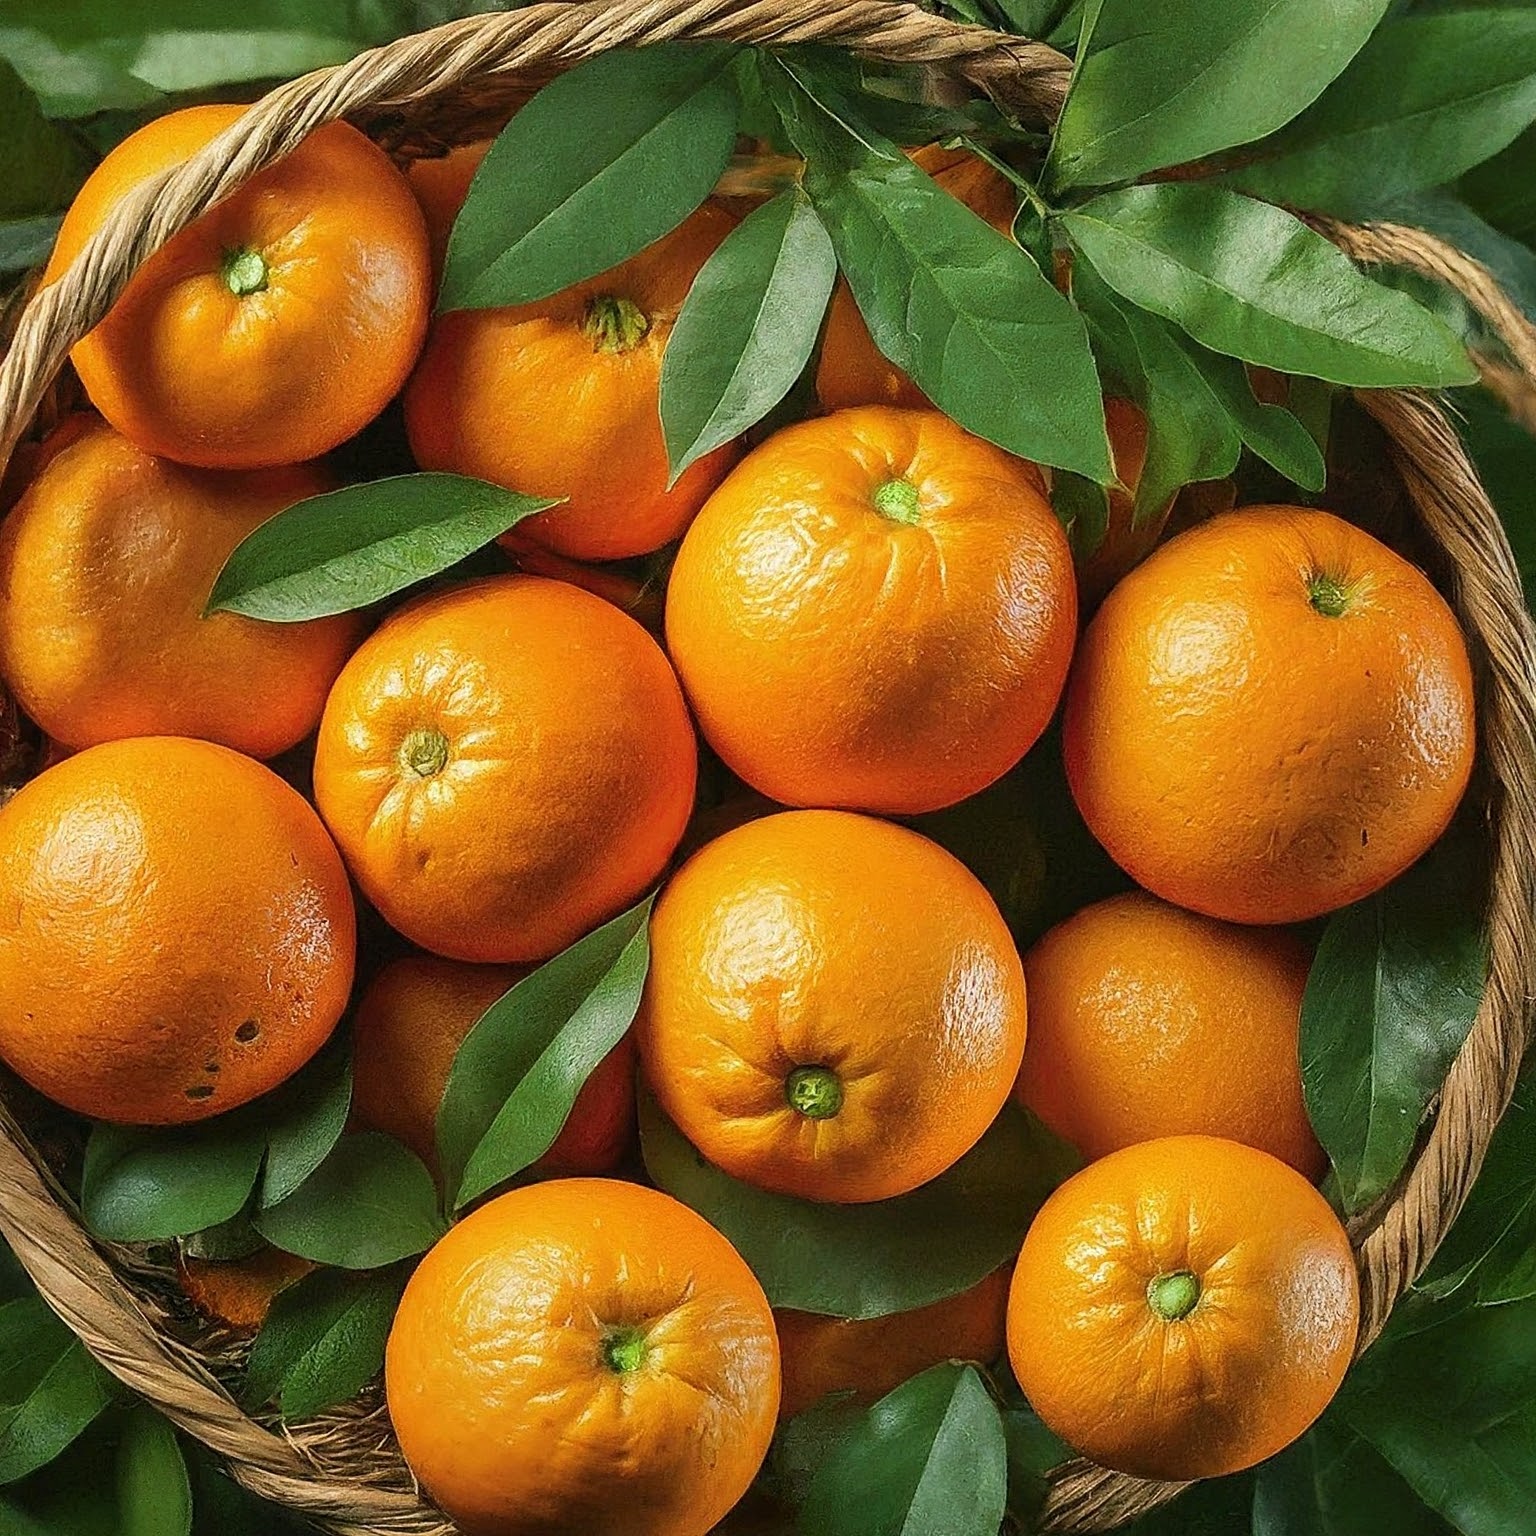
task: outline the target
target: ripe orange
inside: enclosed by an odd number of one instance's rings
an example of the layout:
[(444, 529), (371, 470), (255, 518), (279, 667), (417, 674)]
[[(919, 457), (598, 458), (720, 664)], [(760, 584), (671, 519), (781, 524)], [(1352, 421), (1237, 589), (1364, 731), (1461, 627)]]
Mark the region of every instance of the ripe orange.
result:
[(635, 1030), (646, 1079), (661, 1106), (704, 1156), (733, 1176), (761, 1187), (817, 1200), (861, 1202), (902, 1194), (943, 1172), (978, 1140), (1007, 1100), (1023, 1053), (1026, 1021), (1023, 971), (1006, 925), (983, 886), (956, 859), (914, 832), (869, 818), (829, 810), (778, 814), (739, 826), (696, 853), (662, 893), (652, 917), (651, 965)]
[(164, 736), (107, 743), (70, 757), (25, 786), (0, 813), (0, 1057), (35, 1088), (77, 1113), (132, 1124), (176, 1124), (227, 1111), (275, 1087), (305, 1063), (326, 1040), (345, 1008), (353, 974), (355, 933), (352, 897), (340, 859), (312, 809), (276, 775), (249, 759), (210, 743)]
[(1237, 922), (1282, 923), (1308, 919), (1371, 894), (1412, 864), (1444, 832), (1467, 785), (1474, 751), (1473, 687), (1466, 646), (1450, 609), (1421, 572), (1369, 535), (1329, 513), (1290, 507), (1251, 507), (1210, 520), (1163, 545), (1113, 590), (1084, 634), (1069, 691), (1064, 726), (1065, 763), (1076, 802), (1094, 835), (1138, 883), (1181, 906)]
[(568, 1532), (591, 1536), (703, 1536), (746, 1492), (767, 1452), (780, 1399), (778, 1350), (769, 1306), (756, 1279), (725, 1239), (692, 1211), (657, 1191), (613, 1180), (562, 1180), (527, 1186), (491, 1201), (453, 1229), (425, 1258), (406, 1288), (387, 1347), (386, 1386), (390, 1413), (406, 1459), (426, 1489), (468, 1536), (527, 1536)]
[(566, 497), (564, 504), (520, 523), (516, 532), (570, 558), (608, 560), (646, 553), (679, 536), (737, 454), (728, 444), (690, 465), (672, 489), (658, 408), (660, 371), (666, 342), (691, 282), (734, 223), (723, 209), (707, 203), (678, 228), (622, 265), (546, 299), (513, 308), (456, 311), (439, 316), (404, 401), (411, 446), (422, 468), (470, 474), (530, 494)]
[[(209, 468), (249, 468), (299, 462), (329, 451), (371, 421), (401, 387), (422, 344), (431, 302), (427, 239), (421, 213), (405, 182), (384, 153), (351, 126), (334, 122), (318, 129), (294, 152), (247, 183), (146, 260), (100, 325), (75, 347), (71, 357), (94, 404), (119, 431), (149, 452)], [(63, 222), (44, 280), (58, 278), (118, 202), (149, 178), (183, 162), (242, 116), (243, 106), (196, 106), (155, 118), (112, 150), (87, 180)]]
[[(437, 1169), (435, 1125), (438, 1109), (458, 1047), (485, 1011), (527, 973), (515, 967), (469, 965), (427, 957), (405, 957), (382, 968), (357, 1005), (353, 1025), (354, 1086), (352, 1108), (360, 1123), (394, 1136), (417, 1153), (430, 1168)], [(535, 1166), (541, 1173), (572, 1175), (607, 1173), (619, 1164), (630, 1141), (635, 1119), (634, 1047), (627, 1033), (586, 1081), (557, 1140)]]
[(310, 1261), (273, 1247), (264, 1247), (248, 1257), (235, 1260), (210, 1260), (180, 1257), (177, 1264), (177, 1279), (185, 1295), (203, 1315), (241, 1335), (255, 1334), (264, 1323), (277, 1296), (317, 1267)]
[(1357, 1272), (1347, 1236), (1323, 1197), (1293, 1169), (1257, 1150), (1213, 1137), (1173, 1137), (1120, 1150), (1082, 1170), (1051, 1195), (1027, 1234), (1012, 1281), (1007, 1344), (1018, 1383), (1046, 1425), (1084, 1455), (1106, 1466), (1141, 1477), (1182, 1480), (1228, 1475), (1274, 1455), (1304, 1432), (1330, 1402), (1351, 1360), (1358, 1322)]
[(792, 1418), (832, 1393), (851, 1392), (855, 1401), (871, 1404), (920, 1371), (950, 1359), (990, 1363), (1003, 1353), (1010, 1270), (1004, 1266), (968, 1290), (911, 1311), (871, 1319), (851, 1320), (785, 1309), (775, 1310), (783, 1377), (780, 1419)]
[(1090, 1160), (1147, 1139), (1184, 1134), (1218, 1135), (1262, 1149), (1315, 1180), (1326, 1170), (1326, 1158), (1312, 1131), (1303, 1099), (1298, 1057), (1299, 1014), (1311, 957), (1306, 946), (1286, 929), (1237, 927), (1172, 907), (1142, 892), (1131, 892), (1091, 905), (1046, 934), (1023, 959), (1030, 1003), (1030, 1036), (1019, 1081), (1020, 1100)]
[(1042, 733), (1060, 697), (1075, 637), (1076, 598), (1070, 551), (1034, 468), (971, 436), (938, 413), (866, 406), (788, 427), (750, 454), (711, 498), (681, 544), (668, 591), (666, 629), (671, 651), (704, 735), (737, 776), (781, 803), (915, 813), (941, 808), (979, 791), (1013, 766)]
[(407, 180), (421, 208), (427, 230), (434, 284), (440, 276), (453, 224), (464, 202), (471, 182), (492, 141), (486, 139), (455, 146), (446, 155), (412, 160), (406, 170)]
[(639, 897), (659, 875), (684, 831), (692, 805), (697, 765), (695, 738), (676, 679), (659, 646), (637, 623), (600, 598), (564, 583), (526, 576), (492, 577), (422, 598), (397, 611), (353, 656), (331, 692), (318, 735), (314, 782), (317, 803), (362, 890), (391, 925), (416, 944), (451, 959), (526, 963), (556, 953)]
[[(928, 399), (906, 374), (877, 350), (846, 281), (838, 280), (824, 329), (816, 379), (817, 394), (824, 408), (834, 410), (856, 405), (881, 404), (911, 408), (928, 407)], [(1003, 232), (1009, 231), (1018, 206), (1018, 194), (1007, 178), (969, 151), (932, 144), (914, 151), (910, 157), (944, 189)]]
[(314, 730), (330, 687), (361, 629), (354, 615), (289, 625), (264, 623), (227, 613), (202, 616), (216, 577), (233, 548), (261, 522), (293, 503), (332, 488), (318, 465), (236, 472), (192, 469), (149, 455), (94, 417), (71, 419), (54, 436), (64, 438), (0, 528), (0, 668), (27, 712), (49, 735), (76, 748), (126, 736), (177, 734), (207, 738), (257, 757), (274, 757)]

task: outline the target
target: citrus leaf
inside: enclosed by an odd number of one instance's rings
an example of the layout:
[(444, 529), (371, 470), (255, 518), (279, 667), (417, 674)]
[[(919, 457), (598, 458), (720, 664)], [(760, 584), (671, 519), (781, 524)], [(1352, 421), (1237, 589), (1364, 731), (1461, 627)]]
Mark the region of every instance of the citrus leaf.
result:
[(1300, 1050), (1304, 1095), (1314, 1129), (1333, 1163), (1343, 1204), (1349, 1213), (1364, 1209), (1388, 1190), (1405, 1166), (1427, 1107), (1470, 1029), (1482, 994), (1486, 965), (1485, 940), (1467, 893), (1476, 883), (1460, 858), (1441, 848), (1388, 889), (1332, 916), (1323, 934), (1306, 984), (1301, 1013)]
[(331, 1046), (307, 1069), (273, 1096), (272, 1121), (258, 1195), (260, 1205), (271, 1206), (288, 1197), (318, 1168), (343, 1134), (352, 1100), (352, 1072), (350, 1055), (343, 1047)]
[(1529, 247), (1536, 243), (1536, 173), (1536, 128), (1530, 128), (1520, 135), (1503, 151), (1465, 174), (1459, 181), (1456, 191), (1463, 200), (1502, 234)]
[(63, 216), (51, 215), (0, 222), (0, 276), (11, 275), (45, 263), (53, 248)]
[(1323, 98), (1264, 147), (1253, 163), (1224, 178), (1267, 199), (1352, 217), (1390, 197), (1443, 185), (1506, 147), (1536, 119), (1536, 11), (1466, 9), (1447, 14), (1406, 16), (1381, 28)]
[(268, 519), (237, 546), (222, 569), (207, 604), (207, 612), (228, 611), (272, 622), (299, 622), (358, 609), (391, 596), (450, 567), (531, 515), (556, 504), (555, 500), (524, 495), (470, 477), (434, 472), (405, 475), (354, 485), (303, 500)]
[(1079, 560), (1087, 559), (1101, 544), (1108, 530), (1109, 516), (1108, 493), (1104, 487), (1085, 477), (1067, 472), (1060, 472), (1053, 477), (1050, 496), (1053, 509), (1068, 535), (1074, 557)]
[(970, 1288), (1016, 1254), (1031, 1219), (1052, 1189), (1078, 1166), (1075, 1154), (1017, 1106), (1008, 1106), (974, 1148), (945, 1173), (917, 1190), (889, 1200), (857, 1205), (822, 1204), (760, 1190), (738, 1182), (704, 1160), (647, 1094), (640, 1094), (641, 1141), (646, 1168), (657, 1185), (698, 1212), (729, 1239), (756, 1274), (773, 1306), (853, 1318), (873, 1318), (920, 1307)]
[(1072, 1450), (1047, 1428), (1026, 1402), (1004, 1404), (1001, 1411), (1007, 1449), (1008, 1509), (1026, 1529), (1032, 1528), (1047, 1498), (1050, 1472), (1073, 1458)]
[(255, 1214), (252, 1224), (275, 1246), (315, 1262), (345, 1269), (381, 1268), (424, 1251), (447, 1230), (437, 1207), (436, 1191), (431, 1174), (412, 1152), (385, 1134), (365, 1132), (343, 1137), (314, 1174), (292, 1196)]
[(168, 1239), (220, 1225), (243, 1210), (256, 1184), (266, 1143), (262, 1130), (243, 1117), (233, 1125), (214, 1120), (187, 1127), (156, 1129), (95, 1124), (86, 1146), (80, 1203), (87, 1228), (98, 1238), (120, 1242), (142, 1242)]
[(1494, 1307), (1398, 1307), (1384, 1334), (1357, 1363), (1341, 1390), (1334, 1410), (1398, 1472), (1423, 1502), (1440, 1514), (1462, 1536), (1525, 1536), (1536, 1495), (1536, 1298)]
[(1164, 183), (1109, 192), (1060, 217), (1074, 244), (1105, 282), (1124, 298), (1177, 324), (1205, 346), (1244, 361), (1357, 387), (1442, 386), (1476, 381), (1476, 371), (1452, 331), (1412, 300), (1364, 277), (1336, 247), (1285, 211), (1223, 188), (1193, 183)]
[(804, 186), (833, 240), (838, 260), (877, 348), (910, 376), (929, 399), (964, 428), (1020, 456), (1107, 483), (1113, 476), (1098, 382), (1082, 319), (1028, 256), (896, 150), (865, 129), (851, 130), (806, 92), (804, 71), (782, 77), (778, 93), (789, 134), (808, 161)]
[(1368, 39), (1390, 0), (1104, 0), (1089, 9), (1073, 83), (1056, 131), (1049, 168), (1054, 189), (1128, 181), (1148, 171), (1188, 161), (1260, 138), (1280, 127), (1316, 99)]
[(112, 1380), (62, 1321), (34, 1295), (0, 1306), (0, 1484), (14, 1482), (49, 1463), (79, 1436), (112, 1400)]
[(0, 119), (6, 127), (0, 143), (0, 219), (10, 220), (23, 216), (49, 214), (66, 207), (87, 173), (89, 162), (82, 148), (65, 130), (44, 116), (36, 98), (11, 65), (0, 58)]
[(707, 198), (732, 154), (741, 104), (730, 67), (734, 51), (717, 45), (667, 44), (603, 54), (554, 79), (512, 118), (481, 163), (450, 237), (439, 302), (441, 311), (530, 303), (614, 267), (677, 226)]
[(537, 968), (492, 1005), (470, 1031), (456, 1055), (438, 1112), (437, 1139), (445, 1189), (457, 1189), (456, 1207), (463, 1205), (537, 1161), (555, 1142), (586, 1079), (625, 1034), (637, 1011), (649, 962), (648, 923), (652, 900), (648, 898)]
[(115, 1459), (116, 1485), (121, 1536), (189, 1536), (192, 1522), (191, 1488), (186, 1462), (173, 1426), (146, 1404), (136, 1404), (125, 1414)]
[(383, 1363), (386, 1339), (408, 1275), (403, 1267), (366, 1272), (320, 1269), (279, 1293), (253, 1345), (248, 1362), (243, 1400), (251, 1408), (276, 1397), (285, 1420), (309, 1418), (326, 1407), (349, 1400), (378, 1375)]
[(867, 1410), (817, 1468), (798, 1518), (802, 1536), (996, 1536), (1006, 1508), (1007, 1450), (1000, 1413), (974, 1367), (945, 1364), (931, 1368), (901, 1385)]
[(811, 356), (836, 274), (836, 260), (829, 237), (803, 193), (794, 188), (758, 208), (724, 240), (696, 276), (668, 341), (660, 379), (660, 411), (673, 479), (695, 461), (752, 427), (788, 393)]
[(1460, 433), (1494, 504), (1499, 511), (1516, 558), (1529, 607), (1536, 599), (1536, 507), (1533, 503), (1532, 486), (1536, 484), (1536, 438), (1506, 412), (1498, 402), (1478, 391), (1470, 391), (1458, 400), (1461, 414)]

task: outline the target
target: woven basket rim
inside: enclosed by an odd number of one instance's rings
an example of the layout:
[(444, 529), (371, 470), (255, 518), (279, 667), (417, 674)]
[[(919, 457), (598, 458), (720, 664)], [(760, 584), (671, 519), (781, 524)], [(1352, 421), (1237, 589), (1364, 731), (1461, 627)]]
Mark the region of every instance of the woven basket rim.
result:
[[(1052, 119), (1065, 96), (1071, 62), (1046, 45), (943, 19), (899, 0), (556, 0), (517, 11), (471, 17), (390, 44), (276, 88), (189, 161), (126, 197), (66, 272), (28, 302), (0, 371), (0, 466), (23, 436), (73, 344), (102, 317), (135, 269), (176, 232), (328, 120), (348, 118), (394, 148), (444, 145), (471, 136), (475, 102), (612, 48), (705, 38), (770, 46), (821, 42), (883, 61), (941, 68), (1017, 112)], [(1531, 959), (1536, 958), (1536, 643), (1507, 536), (1442, 408), (1422, 391), (1357, 392), (1359, 402), (1380, 424), (1421, 525), (1454, 571), (1451, 595), (1480, 671), (1479, 753), (1490, 788), (1488, 822), (1493, 850), (1489, 984), (1471, 1033), (1446, 1078), (1438, 1111), (1408, 1173), (1355, 1238), (1362, 1285), (1361, 1350), (1380, 1332), (1393, 1303), (1422, 1271), (1473, 1183), (1494, 1128), (1512, 1093), (1529, 1031)], [(377, 1412), (275, 1433), (245, 1416), (193, 1352), (166, 1332), (120, 1274), (126, 1256), (94, 1243), (0, 1095), (0, 1228), (47, 1301), (111, 1372), (224, 1458), (240, 1483), (347, 1536), (451, 1536), (455, 1528), (419, 1496)], [(1527, 388), (1536, 388), (1536, 332), (1484, 267), (1424, 232), (1386, 224), (1356, 226), (1314, 218), (1312, 224), (1358, 261), (1404, 264), (1457, 288), (1502, 341)], [(1107, 1530), (1164, 1502), (1185, 1485), (1149, 1483), (1075, 1461), (1054, 1479), (1043, 1525), (1050, 1530)], [(376, 1446), (374, 1476), (338, 1479), (316, 1450), (340, 1421)], [(421, 131), (420, 114), (441, 103), (469, 107), (456, 126)]]

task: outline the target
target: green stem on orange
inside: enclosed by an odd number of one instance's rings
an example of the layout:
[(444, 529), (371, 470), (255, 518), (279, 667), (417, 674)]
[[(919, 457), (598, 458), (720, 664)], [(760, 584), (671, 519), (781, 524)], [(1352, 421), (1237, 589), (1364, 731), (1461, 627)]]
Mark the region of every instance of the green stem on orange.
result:
[(786, 1079), (785, 1088), (786, 1099), (792, 1108), (808, 1119), (819, 1120), (832, 1118), (838, 1114), (843, 1104), (843, 1087), (837, 1074), (829, 1068), (818, 1066), (802, 1066), (793, 1070)]
[(595, 350), (623, 353), (638, 345), (650, 328), (649, 317), (627, 297), (599, 294), (588, 301), (581, 324), (582, 333), (593, 343)]
[(270, 271), (262, 254), (251, 248), (239, 248), (226, 252), (222, 264), (222, 276), (230, 291), (239, 298), (266, 290)]
[(430, 726), (411, 730), (402, 741), (398, 756), (402, 769), (423, 779), (435, 776), (446, 766), (449, 753), (449, 739), (440, 731)]
[(1199, 1279), (1190, 1270), (1178, 1270), (1157, 1275), (1149, 1283), (1147, 1289), (1148, 1302), (1154, 1312), (1164, 1321), (1173, 1322), (1186, 1318), (1198, 1304), (1201, 1294)]
[(1307, 584), (1309, 601), (1314, 610), (1323, 616), (1333, 618), (1341, 617), (1349, 608), (1352, 596), (1351, 588), (1332, 577), (1320, 573), (1311, 577)]
[(884, 482), (875, 489), (872, 499), (876, 510), (883, 516), (893, 521), (911, 525), (920, 521), (920, 499), (917, 487), (904, 478), (893, 478)]
[(643, 1363), (646, 1355), (646, 1339), (643, 1330), (633, 1327), (621, 1327), (613, 1330), (605, 1336), (601, 1346), (601, 1357), (606, 1367), (617, 1374), (628, 1374), (638, 1370)]

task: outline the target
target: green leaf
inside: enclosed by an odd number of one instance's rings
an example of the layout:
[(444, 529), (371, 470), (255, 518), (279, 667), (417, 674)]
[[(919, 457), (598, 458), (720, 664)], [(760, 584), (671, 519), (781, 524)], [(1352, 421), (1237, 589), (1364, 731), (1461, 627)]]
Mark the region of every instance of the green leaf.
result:
[(0, 117), (5, 130), (0, 139), (0, 219), (52, 213), (66, 207), (85, 176), (90, 162), (82, 149), (66, 131), (44, 117), (36, 98), (12, 67), (0, 59)]
[(364, 1132), (343, 1137), (314, 1174), (289, 1198), (257, 1213), (252, 1223), (273, 1245), (315, 1262), (345, 1269), (381, 1268), (424, 1251), (445, 1232), (431, 1174), (412, 1152), (382, 1133)]
[(978, 1373), (970, 1366), (939, 1365), (906, 1382), (868, 1409), (848, 1435), (832, 1450), (813, 1477), (798, 1527), (803, 1536), (996, 1536), (1006, 1507), (1007, 1453), (1001, 1418)]
[(1362, 46), (1386, 10), (1389, 0), (1103, 0), (1083, 43), (1073, 84), (1057, 129), (1050, 162), (1053, 186), (1106, 185), (1254, 140), (1276, 130), (1315, 100)]
[(286, 1420), (309, 1418), (325, 1408), (350, 1400), (382, 1370), (386, 1340), (408, 1275), (403, 1267), (360, 1273), (343, 1270), (320, 1269), (280, 1293), (252, 1347), (247, 1367), (244, 1401), (253, 1408), (275, 1397)]
[(1207, 347), (1248, 362), (1357, 387), (1442, 386), (1475, 381), (1476, 371), (1452, 332), (1415, 302), (1368, 279), (1331, 243), (1282, 210), (1216, 186), (1168, 182), (1107, 193), (1060, 217), (1075, 245), (1106, 283), (1123, 297), (1174, 322)]
[(1242, 449), (1236, 426), (1176, 333), (1160, 318), (1119, 298), (1086, 262), (1074, 270), (1073, 292), (1083, 310), (1102, 362), (1130, 393), (1147, 417), (1147, 450), (1133, 510), (1133, 523), (1140, 523), (1158, 512), (1185, 484), (1228, 476), (1236, 466)]
[(121, 1536), (189, 1536), (192, 1520), (191, 1487), (186, 1463), (173, 1426), (146, 1404), (136, 1404), (126, 1413), (116, 1456), (116, 1481)]
[(1313, 107), (1263, 147), (1257, 160), (1232, 172), (1226, 179), (1263, 197), (1314, 210), (1354, 217), (1386, 197), (1440, 186), (1505, 148), (1536, 119), (1536, 12), (1470, 10), (1408, 17), (1382, 27), (1330, 90)]
[(1205, 381), (1248, 448), (1292, 482), (1311, 492), (1321, 491), (1326, 481), (1326, 466), (1321, 450), (1302, 422), (1286, 408), (1257, 400), (1243, 363), (1187, 341), (1186, 348)]
[(33, 1296), (0, 1306), (0, 1484), (15, 1482), (48, 1463), (74, 1441), (112, 1400), (112, 1381), (71, 1332), (41, 1300)]
[(1513, 1100), (1499, 1123), (1473, 1190), (1419, 1286), (1436, 1296), (1449, 1296), (1469, 1284), (1479, 1303), (1487, 1304), (1523, 1300), (1536, 1296), (1536, 1079), (1528, 1078), (1519, 1083)]
[(0, 276), (7, 276), (29, 270), (46, 262), (53, 248), (62, 219), (62, 215), (45, 215), (37, 217), (0, 222)]
[(655, 1184), (701, 1214), (730, 1240), (755, 1273), (773, 1306), (853, 1318), (871, 1318), (910, 1310), (968, 1289), (1016, 1254), (1030, 1221), (1051, 1190), (1077, 1167), (1075, 1154), (1023, 1111), (1010, 1105), (971, 1151), (944, 1174), (908, 1194), (884, 1201), (852, 1206), (821, 1204), (760, 1190), (734, 1180), (704, 1160), (646, 1093), (640, 1100), (641, 1144), (646, 1167)]
[(740, 102), (731, 69), (733, 50), (716, 45), (670, 44), (605, 53), (556, 78), (523, 107), (499, 135), (477, 173), (450, 238), (439, 303), (442, 311), (514, 305), (539, 299), (614, 267), (677, 226), (708, 197), (733, 152)]
[(1051, 503), (1057, 517), (1067, 532), (1074, 556), (1080, 560), (1088, 557), (1098, 548), (1107, 533), (1109, 518), (1109, 503), (1106, 488), (1085, 477), (1061, 471), (1052, 478)]
[(1462, 437), (1510, 538), (1529, 604), (1536, 600), (1536, 439), (1489, 397), (1480, 392), (1468, 392), (1458, 399)]
[(1442, 847), (1384, 891), (1332, 916), (1324, 932), (1308, 978), (1301, 1014), (1300, 1049), (1304, 1093), (1311, 1121), (1333, 1164), (1346, 1211), (1362, 1211), (1387, 1191), (1405, 1166), (1427, 1108), (1469, 1030), (1481, 999), (1486, 965), (1484, 937), (1469, 892), (1477, 884), (1461, 860)]
[(1422, 1501), (1443, 1516), (1461, 1536), (1524, 1536), (1530, 1529), (1532, 1503), (1536, 1500), (1536, 1299), (1494, 1307), (1399, 1308), (1383, 1337), (1360, 1359), (1342, 1388), (1335, 1411), (1401, 1475)]
[(351, 1104), (353, 1081), (350, 1054), (343, 1048), (334, 1045), (274, 1096), (272, 1122), (258, 1196), (260, 1204), (267, 1207), (286, 1199), (319, 1167), (343, 1134)]
[(770, 1492), (779, 1503), (796, 1512), (804, 1506), (813, 1479), (825, 1459), (863, 1422), (865, 1411), (847, 1392), (828, 1396), (783, 1424), (774, 1439), (766, 1472)]
[(97, 1123), (92, 1129), (85, 1153), (81, 1204), (86, 1226), (98, 1238), (121, 1242), (142, 1242), (168, 1239), (221, 1224), (242, 1211), (256, 1183), (266, 1142), (259, 1128), (244, 1118), (233, 1125), (216, 1120), (182, 1128), (150, 1129)]
[(852, 129), (806, 93), (804, 72), (783, 78), (779, 92), (788, 132), (808, 161), (804, 186), (833, 240), (844, 275), (878, 349), (911, 377), (934, 404), (968, 430), (1018, 455), (1106, 483), (1112, 474), (1098, 382), (1082, 319), (1028, 256), (889, 145), (862, 127)]
[(1478, 214), (1503, 234), (1529, 247), (1536, 243), (1536, 128), (1530, 128), (1500, 153), (1464, 175), (1458, 185), (1457, 192)]
[(0, 1530), (7, 1536), (122, 1536), (114, 1479), (102, 1475), (103, 1466), (110, 1466), (117, 1439), (116, 1416), (109, 1410), (98, 1417), (66, 1450), (24, 1480), (0, 1491)]
[(760, 207), (728, 235), (697, 275), (668, 340), (660, 379), (660, 413), (674, 480), (693, 462), (752, 427), (787, 394), (811, 357), (836, 274), (836, 259), (829, 237), (803, 192), (794, 188)]
[(221, 571), (208, 601), (207, 612), (230, 611), (273, 622), (299, 622), (358, 609), (393, 595), (452, 566), (531, 515), (556, 504), (555, 500), (528, 496), (466, 476), (435, 472), (404, 475), (350, 486), (296, 503), (260, 525), (235, 548)]
[(652, 900), (648, 898), (537, 968), (489, 1008), (458, 1049), (438, 1113), (437, 1138), (445, 1189), (457, 1189), (456, 1206), (461, 1206), (536, 1162), (555, 1142), (586, 1079), (623, 1036), (637, 1012), (649, 961), (648, 924)]
[(1074, 1457), (1072, 1450), (1043, 1424), (1026, 1402), (1003, 1405), (1002, 1415), (1007, 1451), (1008, 1485), (1008, 1509), (1026, 1528), (1030, 1528), (1048, 1496), (1048, 1474)]
[(1195, 1484), (1150, 1514), (1119, 1528), (1114, 1536), (1247, 1536), (1252, 1498), (1253, 1474), (1243, 1473), (1235, 1476), (1203, 1481)]

